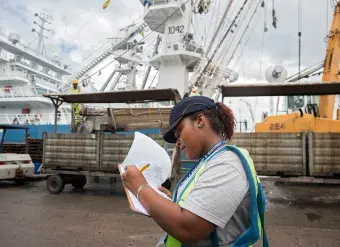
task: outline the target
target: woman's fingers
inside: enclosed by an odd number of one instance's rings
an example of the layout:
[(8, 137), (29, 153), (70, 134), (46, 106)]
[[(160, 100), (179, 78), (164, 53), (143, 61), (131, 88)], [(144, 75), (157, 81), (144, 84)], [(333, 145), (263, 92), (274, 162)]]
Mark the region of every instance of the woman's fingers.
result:
[(134, 165), (128, 165), (125, 167), (125, 171), (122, 175), (122, 179), (124, 183), (124, 184), (132, 193), (136, 194), (138, 188), (142, 185), (147, 184), (147, 182), (145, 178), (138, 168)]
[(172, 193), (168, 190), (165, 188), (161, 186), (160, 187), (159, 185), (158, 190), (164, 193), (170, 198), (172, 197)]

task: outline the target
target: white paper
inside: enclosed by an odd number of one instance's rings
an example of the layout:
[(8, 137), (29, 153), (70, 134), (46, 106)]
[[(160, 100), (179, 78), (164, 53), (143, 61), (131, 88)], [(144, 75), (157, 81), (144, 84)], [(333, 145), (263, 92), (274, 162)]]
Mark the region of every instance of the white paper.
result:
[(170, 172), (171, 168), (171, 160), (168, 154), (163, 147), (149, 137), (139, 132), (135, 132), (135, 136), (134, 141), (125, 159), (122, 163), (122, 166), (125, 167), (125, 165), (135, 165), (139, 168), (144, 164), (151, 164), (143, 173), (149, 183), (156, 186), (160, 186), (167, 178)]
[[(167, 178), (171, 168), (171, 160), (169, 156), (165, 150), (156, 142), (147, 136), (139, 132), (135, 132), (135, 138), (133, 143), (125, 159), (121, 165), (121, 173), (125, 173), (125, 165), (136, 165), (139, 169), (146, 164), (149, 164), (149, 167), (142, 172), (148, 184), (158, 193), (165, 198), (170, 199), (162, 192), (157, 189), (157, 187), (164, 183)], [(136, 212), (147, 215), (149, 215), (143, 206), (132, 192), (128, 191), (130, 197), (133, 204), (135, 208)]]
[[(131, 200), (131, 203), (134, 205), (136, 212), (146, 215), (149, 215), (145, 208), (144, 207), (139, 201), (135, 195), (130, 191), (128, 189), (129, 196)], [(148, 183), (152, 189), (153, 189), (159, 194), (163, 197), (167, 199), (172, 200), (166, 194), (158, 190), (157, 186), (153, 184), (148, 182)], [(121, 166), (121, 173), (123, 174), (125, 171), (124, 167)], [(140, 164), (135, 166), (139, 167), (141, 167), (144, 165), (142, 164)], [(145, 171), (149, 169), (149, 168), (145, 170)], [(147, 177), (146, 180), (148, 181)], [(143, 173), (144, 175), (144, 172)]]

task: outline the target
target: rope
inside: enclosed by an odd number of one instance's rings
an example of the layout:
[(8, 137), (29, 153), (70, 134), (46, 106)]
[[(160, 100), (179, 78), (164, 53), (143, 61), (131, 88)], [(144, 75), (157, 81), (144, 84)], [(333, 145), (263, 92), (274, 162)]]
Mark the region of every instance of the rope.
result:
[[(205, 48), (206, 44), (208, 38), (208, 34), (209, 35), (212, 23), (212, 22), (214, 15), (213, 13), (215, 13), (217, 4), (216, 5), (217, 1), (215, 1), (214, 4), (213, 10), (211, 16), (210, 22), (208, 30), (208, 32), (205, 32), (206, 37), (204, 42), (204, 46)], [(218, 1), (219, 3), (220, 5), (220, 1)]]
[(249, 29), (249, 34), (246, 40), (246, 42), (244, 42), (243, 47), (242, 46), (241, 51), (239, 55), (235, 61), (235, 67), (239, 65), (238, 64), (242, 55), (243, 55), (244, 50), (248, 43), (251, 37), (253, 32), (255, 29), (260, 18), (260, 14), (259, 13), (261, 12), (256, 12), (258, 13), (256, 17), (256, 19), (253, 26)]
[(267, 5), (267, 0), (263, 0), (262, 3), (263, 3), (264, 11), (264, 32), (268, 32), (267, 21), (267, 8), (268, 10)]
[(302, 31), (301, 33), (302, 27), (302, 4), (301, 0), (299, 0), (298, 7), (298, 81), (300, 81), (301, 71), (301, 39)]
[(206, 65), (202, 71), (194, 84), (194, 86), (197, 86), (199, 81), (200, 81), (203, 75), (206, 71), (208, 67), (211, 63), (217, 52), (228, 35), (230, 31), (236, 22), (238, 18), (243, 10), (245, 6), (248, 1), (249, 0), (244, 0), (244, 2), (238, 12), (234, 19), (230, 25), (226, 32), (223, 36), (219, 43), (215, 49), (212, 55), (209, 59)]
[(37, 40), (38, 36), (35, 36), (37, 37), (33, 39), (33, 40), (26, 46), (30, 48), (30, 46), (35, 42), (33, 41)]
[(154, 76), (150, 84), (149, 89), (151, 89), (154, 81), (159, 72), (160, 71), (157, 71)]
[[(218, 22), (220, 11), (219, 12), (218, 10), (217, 15), (215, 23), (215, 26), (213, 34), (215, 34), (218, 26)], [(218, 9), (220, 9), (220, 3), (221, 3), (219, 0)]]
[[(267, 5), (265, 2), (264, 7), (264, 27), (262, 39), (261, 56), (260, 63), (260, 67), (258, 80), (261, 80), (262, 67), (263, 63), (263, 56), (265, 40), (265, 33), (268, 31), (266, 25), (266, 17)], [(257, 106), (258, 102), (258, 97), (256, 97), (255, 102), (254, 111), (256, 115)], [(254, 131), (255, 126), (254, 124), (253, 129)]]
[[(260, 66), (258, 81), (259, 80), (261, 79), (262, 68), (263, 60), (264, 45), (265, 41), (265, 29), (264, 27), (263, 34), (262, 38), (261, 51)], [(264, 26), (265, 28), (266, 26), (266, 16), (265, 11), (266, 11), (264, 8)]]
[(277, 20), (275, 8), (275, 4), (274, 0), (272, 0), (272, 16), (273, 22), (272, 24), (275, 29), (277, 28)]

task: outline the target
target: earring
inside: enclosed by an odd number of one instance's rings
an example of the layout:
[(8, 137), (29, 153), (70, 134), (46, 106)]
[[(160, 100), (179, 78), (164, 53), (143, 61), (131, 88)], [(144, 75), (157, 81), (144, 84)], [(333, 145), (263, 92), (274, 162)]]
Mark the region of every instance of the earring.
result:
[(200, 124), (199, 123), (198, 128), (202, 128), (203, 126), (204, 125)]

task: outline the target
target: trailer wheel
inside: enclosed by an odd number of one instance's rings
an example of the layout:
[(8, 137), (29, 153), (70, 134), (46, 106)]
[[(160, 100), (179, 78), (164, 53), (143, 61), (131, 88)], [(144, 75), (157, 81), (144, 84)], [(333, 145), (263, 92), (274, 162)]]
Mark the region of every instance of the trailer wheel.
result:
[(51, 175), (53, 176), (49, 176), (46, 182), (46, 187), (48, 191), (52, 194), (59, 194), (64, 188), (65, 184), (63, 178), (59, 175)]
[(86, 185), (87, 181), (86, 176), (78, 176), (74, 178), (73, 177), (71, 184), (72, 182), (72, 186), (77, 189), (81, 189)]

